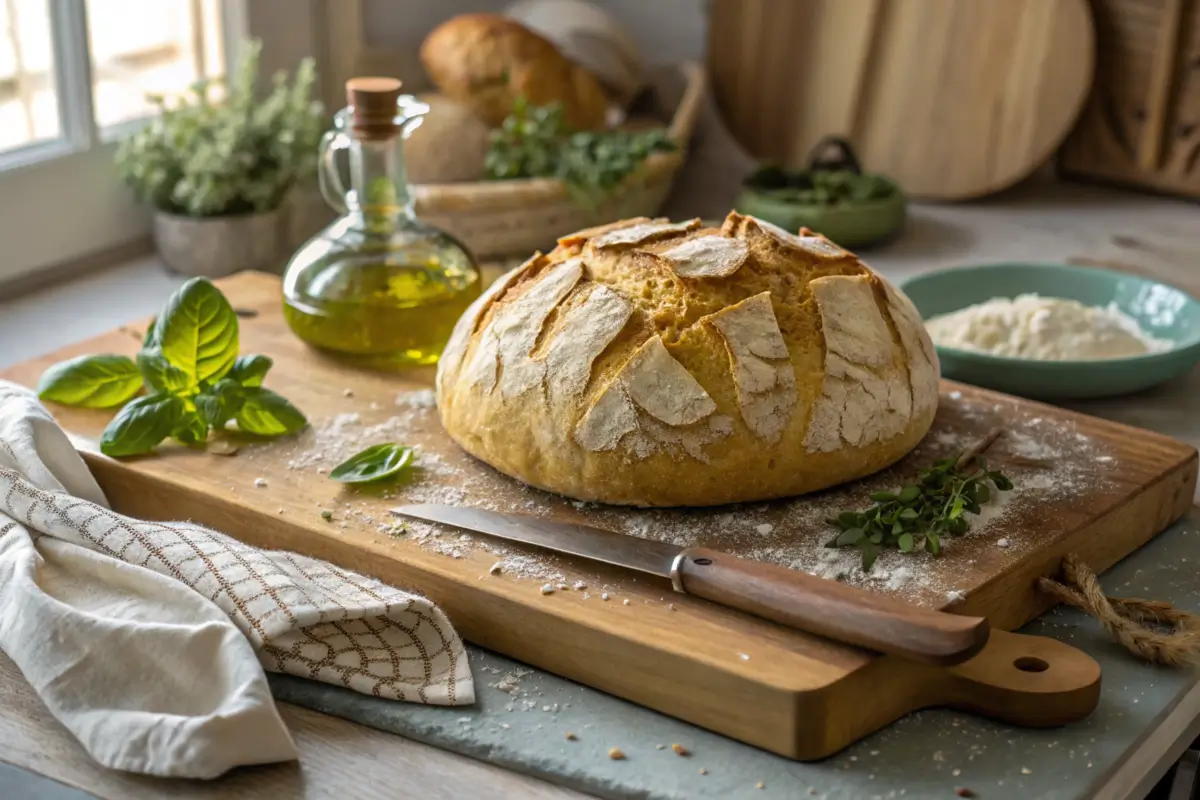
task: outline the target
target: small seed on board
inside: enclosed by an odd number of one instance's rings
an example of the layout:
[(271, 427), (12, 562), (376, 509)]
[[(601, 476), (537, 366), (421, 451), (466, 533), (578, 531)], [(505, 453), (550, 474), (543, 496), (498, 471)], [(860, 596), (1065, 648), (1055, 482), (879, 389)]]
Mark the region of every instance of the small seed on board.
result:
[(684, 756), (689, 756), (690, 752), (687, 748), (677, 743), (671, 744), (671, 748), (677, 755)]
[(626, 757), (623, 751), (618, 748), (614, 747), (609, 749), (608, 753), (610, 760), (624, 760)]

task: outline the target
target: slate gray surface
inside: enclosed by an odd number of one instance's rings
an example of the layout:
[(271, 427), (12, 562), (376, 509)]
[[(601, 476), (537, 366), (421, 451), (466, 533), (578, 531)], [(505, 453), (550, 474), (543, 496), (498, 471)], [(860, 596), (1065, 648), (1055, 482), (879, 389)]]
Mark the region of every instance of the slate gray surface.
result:
[[(1054, 637), (1086, 651), (1100, 662), (1104, 674), (1099, 708), (1085, 721), (1053, 730), (1020, 729), (945, 709), (915, 713), (822, 763), (790, 761), (537, 670), (522, 678), (515, 698), (493, 687), (502, 675), (522, 666), (498, 655), (470, 648), (479, 701), (474, 707), (449, 709), (393, 703), (293, 677), (271, 675), (271, 685), (277, 698), (382, 729), (604, 797), (621, 798), (802, 798), (814, 796), (837, 800), (880, 798), (954, 798), (956, 787), (972, 788), (980, 798), (1040, 798), (1062, 800), (1088, 797), (1115, 765), (1198, 680), (1195, 671), (1154, 668), (1139, 662), (1108, 639), (1093, 620), (1072, 609), (1057, 609), (1024, 627), (1021, 632)], [(1200, 583), (1195, 576), (1200, 560), (1200, 509), (1105, 574), (1103, 582), (1109, 594), (1134, 595), (1169, 601), (1189, 610), (1200, 610)], [(672, 743), (684, 744), (693, 755), (680, 758), (669, 749)], [(615, 762), (608, 757), (609, 747), (622, 748), (628, 759)], [(565, 739), (568, 730), (578, 736), (577, 742)]]

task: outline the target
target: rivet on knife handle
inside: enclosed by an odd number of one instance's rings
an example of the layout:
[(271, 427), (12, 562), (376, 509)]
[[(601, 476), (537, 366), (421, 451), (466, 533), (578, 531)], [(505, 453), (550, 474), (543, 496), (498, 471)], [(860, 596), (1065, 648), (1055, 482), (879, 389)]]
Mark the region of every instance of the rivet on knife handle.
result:
[(850, 644), (935, 665), (959, 664), (977, 654), (986, 644), (990, 628), (986, 619), (930, 610), (884, 596), (775, 565), (741, 559), (725, 553), (698, 548), (688, 548), (672, 562), (671, 578), (674, 589), (773, 621)]

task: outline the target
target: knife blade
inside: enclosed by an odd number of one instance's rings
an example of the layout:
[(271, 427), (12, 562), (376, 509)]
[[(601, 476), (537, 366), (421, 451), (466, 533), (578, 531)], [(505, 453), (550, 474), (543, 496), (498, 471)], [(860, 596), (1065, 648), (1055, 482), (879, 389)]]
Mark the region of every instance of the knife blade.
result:
[(783, 567), (745, 559), (706, 548), (685, 548), (593, 527), (523, 515), (433, 504), (416, 504), (393, 508), (392, 513), (442, 524), (613, 565), (670, 580), (673, 589), (794, 628), (850, 644), (920, 662), (944, 666), (964, 662), (979, 652), (987, 642), (989, 627), (987, 619), (921, 608), (906, 602)]

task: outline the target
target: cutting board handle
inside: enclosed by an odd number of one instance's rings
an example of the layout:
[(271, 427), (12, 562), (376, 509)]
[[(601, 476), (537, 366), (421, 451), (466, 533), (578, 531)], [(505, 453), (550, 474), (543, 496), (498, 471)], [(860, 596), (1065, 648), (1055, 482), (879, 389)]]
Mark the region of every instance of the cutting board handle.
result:
[(947, 705), (975, 712), (994, 719), (1029, 727), (1052, 727), (1085, 718), (1096, 708), (1100, 694), (1101, 670), (1097, 662), (1081, 650), (1051, 638), (993, 630), (987, 646), (971, 660), (945, 669), (952, 679), (945, 688), (950, 694)]

